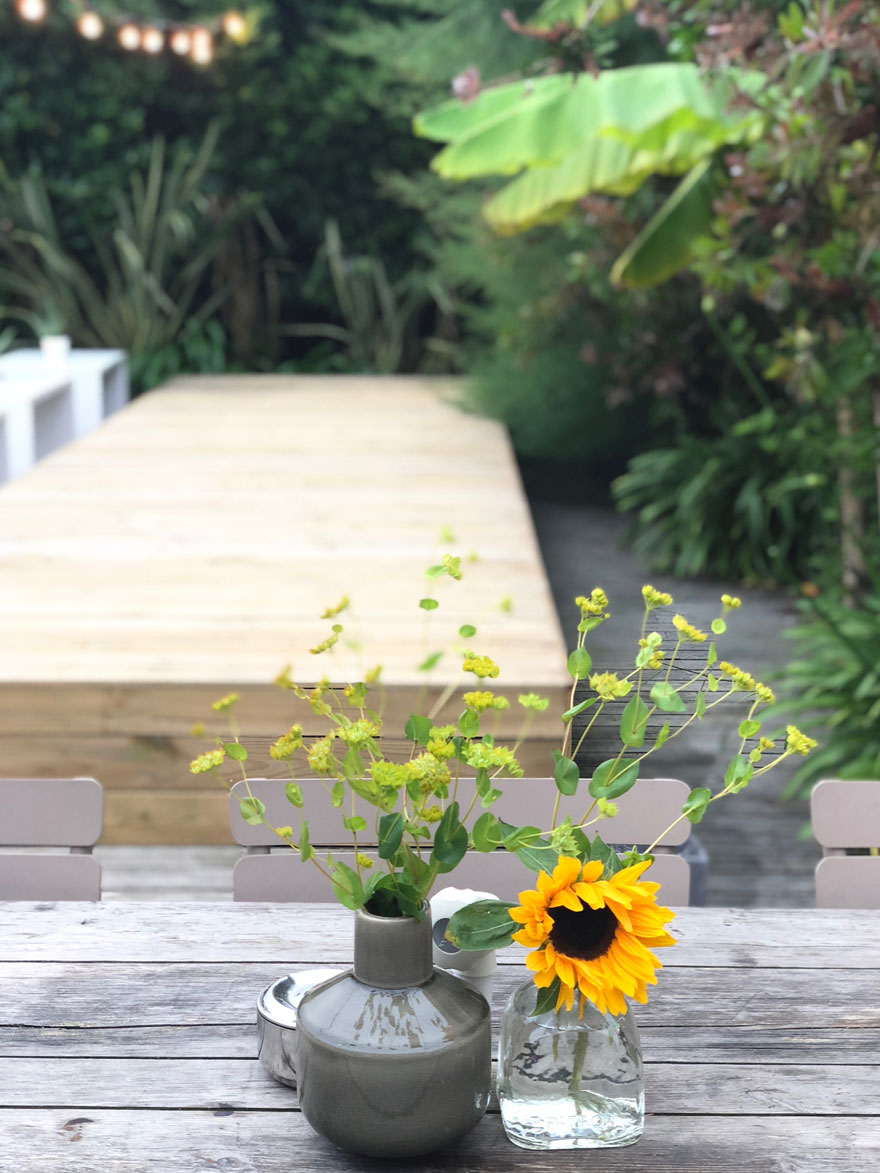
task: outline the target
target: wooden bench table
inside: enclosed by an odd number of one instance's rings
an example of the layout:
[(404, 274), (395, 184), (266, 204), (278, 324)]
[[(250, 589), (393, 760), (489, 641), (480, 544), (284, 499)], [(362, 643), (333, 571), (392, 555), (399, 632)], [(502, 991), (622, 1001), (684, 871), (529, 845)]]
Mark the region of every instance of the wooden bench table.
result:
[[(880, 912), (682, 909), (673, 927), (681, 943), (665, 953), (666, 966), (648, 1005), (637, 1009), (645, 1058), (648, 1117), (644, 1137), (633, 1147), (593, 1152), (532, 1153), (509, 1144), (495, 1109), (458, 1146), (420, 1161), (383, 1164), (345, 1154), (315, 1135), (297, 1111), (295, 1092), (272, 1082), (256, 1060), (254, 1000), (265, 984), (291, 969), (350, 962), (352, 914), (328, 905), (0, 903), (0, 1167), (19, 1173), (168, 1173), (395, 1169), (639, 1173), (872, 1173), (880, 1167)], [(525, 973), (515, 948), (499, 957), (495, 1014)]]

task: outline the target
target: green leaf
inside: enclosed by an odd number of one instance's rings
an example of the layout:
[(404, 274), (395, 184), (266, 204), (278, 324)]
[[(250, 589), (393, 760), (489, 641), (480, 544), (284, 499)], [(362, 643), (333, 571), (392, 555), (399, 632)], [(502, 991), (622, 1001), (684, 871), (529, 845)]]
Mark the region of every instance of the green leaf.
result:
[(707, 684), (709, 692), (717, 692), (719, 687), (718, 678), (711, 673), (707, 675)]
[(715, 643), (714, 642), (709, 645), (707, 656), (707, 666), (712, 667), (717, 661), (718, 657)]
[(477, 630), (476, 627), (470, 624), (465, 624), (460, 627), (458, 633), (461, 638), (470, 638), (474, 636)]
[(711, 625), (711, 629), (714, 634), (719, 635), (724, 634), (727, 629), (727, 623), (721, 618), (712, 619)]
[(463, 950), (496, 950), (510, 944), (512, 935), (520, 926), (509, 917), (509, 910), (517, 906), (511, 903), (493, 900), (479, 900), (456, 911), (449, 920), (445, 936), (456, 947)]
[(584, 616), (577, 625), (577, 631), (580, 632), (588, 633), (601, 625), (604, 620), (603, 616)]
[(444, 873), (450, 871), (460, 862), (467, 850), (469, 839), (467, 830), (459, 821), (459, 807), (457, 802), (452, 802), (446, 809), (436, 829), (432, 854), (432, 863), (438, 866), (438, 871)]
[(738, 727), (738, 733), (741, 738), (746, 739), (753, 737), (762, 729), (762, 721), (752, 719), (748, 719), (741, 722)]
[(514, 828), (510, 833), (504, 834), (503, 847), (514, 854), (524, 847), (531, 847), (540, 842), (540, 828), (534, 826), (526, 825)]
[[(539, 839), (529, 845), (520, 848), (514, 852), (518, 860), (531, 871), (536, 873), (543, 870), (551, 874), (558, 861), (558, 853), (547, 840)], [(518, 828), (499, 819), (499, 824), (502, 833), (506, 838), (516, 832)]]
[(419, 607), (424, 610), (428, 611), (436, 609), (439, 607), (438, 601), (432, 598), (426, 598), (419, 599)]
[(251, 796), (240, 799), (240, 813), (245, 822), (251, 825), (258, 825), (262, 824), (265, 811), (265, 804), (257, 798)]
[(308, 822), (303, 822), (300, 832), (300, 838), (298, 846), (302, 862), (307, 862), (315, 857), (315, 852), (314, 848), (311, 844), (309, 836), (309, 827)]
[(650, 691), (650, 698), (659, 710), (663, 712), (681, 713), (686, 711), (686, 706), (679, 693), (668, 682), (657, 682)]
[(585, 700), (564, 712), (561, 719), (564, 721), (569, 721), (593, 705), (598, 703), (601, 698), (597, 696)]
[(414, 714), (409, 717), (404, 729), (405, 736), (410, 740), (422, 746), (428, 745), (427, 744), (433, 723), (430, 717)]
[(695, 708), (696, 716), (700, 719), (702, 719), (706, 711), (706, 702), (704, 693), (701, 691), (695, 695)]
[(419, 664), (418, 669), (420, 671), (429, 671), (437, 665), (443, 657), (445, 653), (442, 651), (437, 651), (429, 655)]
[(554, 777), (557, 788), (562, 795), (571, 796), (576, 793), (580, 779), (579, 768), (574, 761), (562, 755), (560, 749), (554, 749), (553, 754), (555, 764), (554, 771)]
[(625, 746), (636, 748), (641, 747), (644, 742), (647, 726), (647, 720), (649, 713), (648, 707), (639, 695), (634, 695), (625, 707), (620, 719), (620, 736)]
[(589, 860), (602, 862), (603, 866), (603, 875), (607, 877), (615, 874), (622, 869), (624, 865), (612, 847), (603, 841), (599, 835), (595, 834), (591, 844)]
[(238, 742), (224, 743), (224, 750), (229, 758), (236, 761), (243, 761), (247, 760), (248, 755), (245, 747)]
[(427, 578), (432, 579), (438, 578), (445, 573), (445, 566), (437, 564), (428, 568), (425, 573)]
[(356, 872), (343, 863), (337, 862), (331, 873), (331, 881), (336, 898), (344, 907), (354, 910), (363, 907), (365, 896), (361, 880)]
[(494, 788), (487, 791), (485, 795), (482, 797), (481, 804), (482, 808), (487, 808), (494, 804), (502, 795), (502, 791)]
[(668, 721), (663, 724), (654, 743), (655, 749), (659, 749), (663, 746), (670, 735), (670, 725)]
[(355, 833), (365, 830), (367, 826), (366, 820), (360, 816), (348, 816), (343, 819), (343, 825), (345, 829)]
[(491, 852), (501, 845), (502, 837), (500, 826), (496, 816), (487, 810), (476, 821), (473, 827), (472, 836), (474, 848), (480, 852)]
[(335, 782), (331, 792), (331, 803), (334, 808), (341, 808), (345, 795), (345, 784), (340, 778)]
[(702, 787), (691, 790), (682, 810), (692, 824), (698, 823), (702, 820), (703, 816), (712, 797), (712, 792), (707, 788)]
[(654, 216), (616, 261), (611, 270), (611, 283), (633, 289), (644, 288), (664, 281), (692, 260), (697, 240), (709, 233), (713, 216), (712, 205), (715, 188), (711, 176), (711, 157), (696, 164)]
[(297, 784), (293, 782), (288, 782), (285, 787), (285, 796), (288, 802), (292, 804), (294, 807), (301, 808), (304, 804), (301, 787)]
[(378, 836), (378, 850), (379, 858), (383, 860), (390, 860), (396, 855), (401, 843), (404, 827), (404, 821), (401, 813), (396, 811), (384, 815), (379, 819)]
[(589, 793), (594, 799), (603, 798), (613, 800), (630, 790), (637, 780), (639, 772), (639, 761), (628, 762), (610, 759), (597, 766), (589, 783)]
[(555, 1009), (561, 987), (561, 982), (559, 977), (555, 977), (549, 986), (537, 989), (536, 1004), (534, 1009), (531, 1013), (530, 1017), (536, 1017), (540, 1015), (553, 1012)]
[(729, 787), (731, 793), (737, 793), (747, 785), (754, 771), (754, 765), (738, 754), (730, 763), (724, 777), (725, 787)]
[(568, 657), (567, 666), (568, 672), (574, 679), (578, 680), (586, 678), (589, 674), (592, 666), (592, 660), (585, 648), (575, 648)]
[(479, 714), (475, 711), (471, 709), (466, 709), (461, 715), (458, 721), (458, 728), (464, 737), (473, 737), (478, 735), (480, 730), (480, 721)]

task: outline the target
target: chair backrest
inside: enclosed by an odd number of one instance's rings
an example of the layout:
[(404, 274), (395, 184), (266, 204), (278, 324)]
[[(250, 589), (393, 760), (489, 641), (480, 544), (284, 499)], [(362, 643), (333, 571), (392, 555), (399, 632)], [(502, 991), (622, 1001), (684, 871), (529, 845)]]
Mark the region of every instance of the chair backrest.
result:
[[(236, 901), (333, 901), (333, 895), (326, 880), (315, 867), (302, 864), (297, 853), (284, 847), (272, 854), (270, 848), (279, 846), (279, 840), (265, 824), (250, 825), (240, 816), (239, 801), (249, 793), (244, 782), (238, 782), (230, 793), (230, 820), (233, 839), (248, 850), (236, 863), (233, 874), (233, 894)], [(620, 846), (648, 845), (670, 825), (680, 813), (690, 787), (676, 779), (640, 779), (629, 793), (616, 800), (618, 814), (611, 823), (597, 823), (594, 828)], [(492, 891), (503, 899), (515, 899), (519, 891), (530, 886), (529, 876), (515, 856), (503, 850), (487, 853), (469, 852), (453, 872), (454, 885)], [(684, 905), (689, 902), (690, 865), (674, 851), (688, 839), (691, 825), (685, 820), (659, 842), (649, 878), (662, 884), (661, 898), (666, 904)], [(492, 808), (498, 817), (513, 824), (535, 823), (538, 812), (550, 810), (546, 797), (557, 794), (553, 779), (505, 779), (503, 795)], [(309, 799), (309, 788), (322, 785), (315, 779), (301, 779), (311, 842), (318, 848), (331, 847), (335, 859), (352, 866), (353, 853), (346, 843), (339, 812), (330, 806), (322, 789), (313, 803)], [(266, 818), (275, 826), (296, 824), (297, 811), (286, 801), (283, 779), (253, 779), (248, 783), (251, 793), (266, 805)], [(359, 846), (364, 853), (377, 859), (375, 836), (368, 830), (359, 834)], [(576, 822), (584, 813), (584, 798), (577, 809), (571, 799), (560, 803), (560, 819), (570, 812)]]
[[(827, 779), (819, 782), (813, 791), (811, 799), (811, 811), (814, 836), (823, 848), (823, 858), (816, 867), (816, 888), (817, 906), (821, 908), (880, 908), (880, 855), (864, 854), (865, 848), (880, 851), (880, 781), (848, 781)], [(846, 854), (859, 849), (863, 854)]]
[(38, 848), (65, 847), (69, 854), (25, 853), (0, 853), (0, 900), (101, 900), (101, 868), (91, 854), (93, 846), (101, 834), (103, 818), (103, 789), (93, 778), (42, 779), (1, 779), (0, 784), (0, 847)]

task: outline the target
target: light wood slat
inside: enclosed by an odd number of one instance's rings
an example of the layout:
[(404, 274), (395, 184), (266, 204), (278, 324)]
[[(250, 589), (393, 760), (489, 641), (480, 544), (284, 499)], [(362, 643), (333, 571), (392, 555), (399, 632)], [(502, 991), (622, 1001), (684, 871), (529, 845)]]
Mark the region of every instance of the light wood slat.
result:
[[(64, 905), (0, 904), (0, 961), (131, 961), (174, 962), (196, 958), (203, 963), (244, 958), (281, 964), (307, 959), (327, 963), (351, 960), (353, 914), (332, 905), (153, 903), (124, 902), (98, 905)], [(880, 968), (880, 910), (745, 910), (681, 908), (671, 926), (679, 944), (663, 951), (664, 966), (763, 967), (821, 967)], [(519, 965), (525, 951), (514, 947), (499, 954), (500, 963)]]
[[(17, 1173), (103, 1173), (142, 1173), (148, 1169), (171, 1173), (219, 1169), (229, 1173), (252, 1173), (296, 1169), (317, 1173), (365, 1173), (387, 1165), (345, 1153), (317, 1137), (297, 1112), (215, 1114), (210, 1112), (164, 1111), (95, 1111), (83, 1114), (66, 1109), (0, 1111), (4, 1158)], [(812, 1173), (875, 1173), (880, 1161), (880, 1122), (877, 1118), (773, 1117), (648, 1117), (644, 1137), (634, 1146), (585, 1153), (581, 1151), (534, 1152), (518, 1149), (505, 1139), (499, 1115), (486, 1116), (474, 1131), (450, 1149), (414, 1161), (394, 1161), (398, 1173), (460, 1173), (478, 1169), (487, 1173), (580, 1173), (587, 1168), (603, 1173)]]
[[(0, 964), (0, 1025), (118, 1026), (252, 1022), (257, 994), (292, 966), (277, 963), (147, 964), (17, 963)], [(765, 1026), (772, 1029), (843, 1027), (872, 1028), (880, 1027), (880, 970), (757, 970), (748, 974), (732, 969), (671, 968), (663, 970), (646, 1006), (635, 1006), (637, 1023), (655, 1027), (691, 1022), (699, 1026)], [(493, 1004), (496, 1019), (513, 988), (527, 979), (527, 971), (518, 966), (503, 966), (496, 973)], [(296, 968), (313, 968), (320, 960), (315, 952), (299, 951)]]
[[(640, 1035), (644, 1057), (650, 1063), (752, 1063), (792, 1064), (813, 1063), (835, 1066), (876, 1063), (880, 1054), (880, 1027), (862, 1028), (841, 1027), (778, 1029), (763, 1026), (707, 1027), (694, 1024), (656, 1027), (641, 1025)], [(104, 1027), (0, 1027), (0, 1057), (59, 1057), (104, 1058), (255, 1059), (257, 1046), (254, 1022), (234, 1024)]]
[[(65, 1104), (82, 1111), (93, 1108), (287, 1110), (297, 1104), (296, 1093), (272, 1080), (256, 1059), (200, 1059), (162, 1058), (139, 1064), (125, 1058), (41, 1058), (0, 1059), (0, 1108), (50, 1108)], [(880, 1116), (880, 1064), (847, 1066), (844, 1074), (826, 1065), (718, 1064), (691, 1063), (647, 1063), (645, 1072), (646, 1106), (651, 1113), (680, 1116), (705, 1115), (707, 1105), (718, 1116), (757, 1115)]]

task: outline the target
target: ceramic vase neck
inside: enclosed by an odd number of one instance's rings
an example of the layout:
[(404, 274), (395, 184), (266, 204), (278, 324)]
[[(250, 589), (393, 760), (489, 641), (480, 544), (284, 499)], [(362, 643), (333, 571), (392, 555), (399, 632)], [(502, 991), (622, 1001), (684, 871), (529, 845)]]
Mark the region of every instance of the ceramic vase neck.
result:
[(356, 912), (355, 926), (353, 975), (360, 983), (382, 989), (398, 989), (425, 984), (434, 974), (430, 914), (426, 908), (424, 920), (419, 921), (409, 917), (396, 918), (375, 916), (361, 909)]

